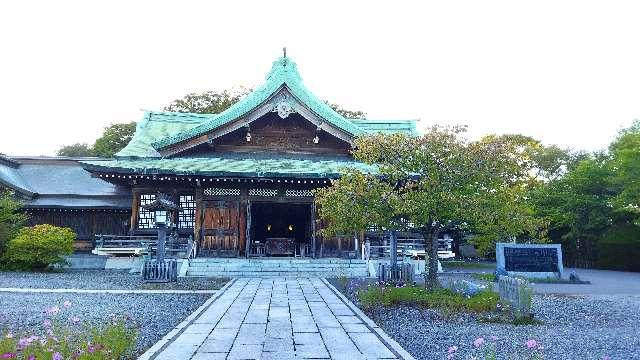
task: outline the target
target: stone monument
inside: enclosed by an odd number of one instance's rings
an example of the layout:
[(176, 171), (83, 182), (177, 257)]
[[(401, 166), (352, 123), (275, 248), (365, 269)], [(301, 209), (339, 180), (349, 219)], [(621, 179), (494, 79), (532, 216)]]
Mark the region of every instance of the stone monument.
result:
[(563, 274), (562, 252), (560, 244), (527, 244), (505, 243), (496, 243), (496, 253), (497, 269), (503, 269), (511, 276), (522, 276), (530, 278), (561, 278)]

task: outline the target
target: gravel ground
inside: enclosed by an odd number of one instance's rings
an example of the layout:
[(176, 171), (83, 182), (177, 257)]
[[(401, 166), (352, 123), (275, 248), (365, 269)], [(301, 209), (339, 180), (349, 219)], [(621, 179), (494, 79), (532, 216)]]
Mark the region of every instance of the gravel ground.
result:
[(177, 283), (142, 283), (140, 275), (133, 275), (123, 271), (87, 270), (66, 270), (58, 271), (37, 273), (31, 272), (0, 272), (0, 287), (37, 288), (70, 288), (93, 289), (164, 289), (187, 290), (209, 290), (221, 288), (228, 280), (223, 278), (179, 278)]
[[(455, 359), (467, 359), (471, 356), (482, 354), (474, 348), (473, 341), (482, 336), (490, 345), (492, 336), (497, 337), (496, 344), (499, 359), (527, 359), (530, 353), (524, 344), (527, 340), (534, 339), (542, 345), (545, 359), (603, 359), (605, 355), (613, 359), (640, 359), (640, 337), (638, 337), (638, 326), (640, 322), (640, 296), (618, 295), (535, 295), (533, 305), (536, 318), (542, 321), (542, 325), (515, 326), (510, 324), (480, 323), (474, 315), (455, 315), (446, 318), (434, 311), (407, 306), (401, 306), (390, 308), (378, 308), (367, 312), (370, 317), (417, 359), (446, 359), (449, 346), (459, 346)], [(354, 288), (350, 286), (346, 294), (354, 301)]]
[(62, 303), (68, 299), (73, 305), (59, 314), (58, 318), (63, 321), (68, 321), (69, 317), (77, 316), (84, 322), (96, 325), (106, 324), (114, 315), (119, 316), (127, 315), (141, 327), (137, 345), (137, 351), (142, 352), (160, 339), (209, 298), (211, 294), (155, 294), (151, 295), (143, 294), (70, 294), (36, 293), (0, 293), (0, 333), (9, 330), (19, 333), (30, 332), (44, 332), (42, 323), (45, 318), (44, 309), (56, 305), (63, 309)]

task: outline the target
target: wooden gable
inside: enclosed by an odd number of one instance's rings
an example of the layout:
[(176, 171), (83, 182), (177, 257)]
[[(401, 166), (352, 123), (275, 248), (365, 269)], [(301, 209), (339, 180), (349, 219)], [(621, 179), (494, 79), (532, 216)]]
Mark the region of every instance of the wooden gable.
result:
[[(352, 147), (353, 137), (316, 115), (288, 91), (284, 86), (280, 91), (273, 96), (265, 103), (255, 107), (250, 113), (230, 123), (204, 134), (161, 150), (162, 156), (190, 156), (216, 152), (270, 152), (316, 154), (339, 154), (348, 155)], [(247, 132), (251, 135), (247, 142)], [(317, 135), (317, 142), (313, 141)]]

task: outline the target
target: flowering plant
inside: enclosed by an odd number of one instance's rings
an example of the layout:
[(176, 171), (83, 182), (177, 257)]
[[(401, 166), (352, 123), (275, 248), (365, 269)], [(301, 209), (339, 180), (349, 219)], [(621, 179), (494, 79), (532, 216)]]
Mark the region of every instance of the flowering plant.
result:
[(0, 332), (0, 359), (11, 359), (34, 360), (39, 359), (64, 360), (71, 359), (76, 360), (118, 359), (131, 353), (135, 346), (138, 333), (137, 327), (132, 325), (128, 317), (122, 318), (112, 318), (108, 324), (100, 327), (93, 327), (87, 324), (83, 324), (78, 316), (67, 316), (66, 312), (70, 312), (72, 305), (70, 301), (65, 301), (62, 306), (53, 305), (44, 310), (45, 319), (42, 321), (43, 333), (18, 334), (10, 331)]

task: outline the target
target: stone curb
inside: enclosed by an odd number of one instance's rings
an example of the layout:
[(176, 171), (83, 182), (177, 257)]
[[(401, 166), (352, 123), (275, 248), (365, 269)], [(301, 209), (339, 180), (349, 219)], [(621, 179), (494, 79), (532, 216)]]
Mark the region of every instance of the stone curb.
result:
[(355, 313), (372, 332), (377, 335), (380, 340), (400, 359), (409, 360), (415, 360), (415, 358), (405, 350), (394, 340), (390, 337), (354, 304), (324, 278), (321, 279), (325, 284), (328, 287)]
[(76, 293), (99, 294), (214, 294), (221, 290), (155, 290), (147, 289), (149, 290), (141, 289), (137, 290), (133, 289), (132, 290), (124, 289), (85, 289), (63, 288), (58, 289), (38, 288), (0, 288), (0, 292), (29, 293)]
[(186, 328), (190, 325), (223, 294), (237, 279), (232, 279), (219, 290), (202, 305), (192, 313), (173, 329), (141, 355), (137, 360), (149, 360), (154, 358), (159, 354), (176, 338), (183, 333)]

